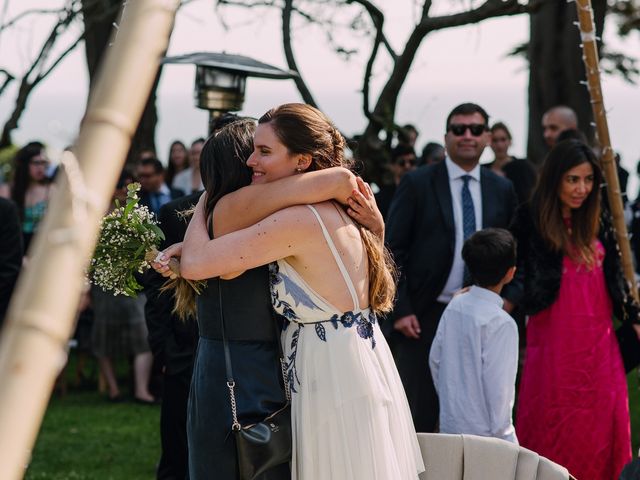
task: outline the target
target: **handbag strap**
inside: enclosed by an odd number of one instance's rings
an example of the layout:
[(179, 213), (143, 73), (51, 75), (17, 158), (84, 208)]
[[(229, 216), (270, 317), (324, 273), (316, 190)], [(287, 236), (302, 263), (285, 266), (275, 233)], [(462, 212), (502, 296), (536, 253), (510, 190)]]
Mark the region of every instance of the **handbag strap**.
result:
[[(226, 374), (227, 380), (227, 386), (229, 390), (230, 401), (232, 416), (232, 430), (239, 430), (242, 428), (237, 417), (237, 407), (235, 395), (235, 381), (233, 377), (231, 358), (229, 346), (225, 331), (223, 306), (222, 299), (222, 281), (219, 277), (218, 282), (218, 291), (220, 314), (221, 329), (224, 352)], [(286, 364), (280, 338), (280, 333), (275, 315), (272, 309), (272, 317), (276, 335), (276, 342), (278, 346), (279, 358), (287, 403), (290, 403), (290, 393), (286, 377)]]

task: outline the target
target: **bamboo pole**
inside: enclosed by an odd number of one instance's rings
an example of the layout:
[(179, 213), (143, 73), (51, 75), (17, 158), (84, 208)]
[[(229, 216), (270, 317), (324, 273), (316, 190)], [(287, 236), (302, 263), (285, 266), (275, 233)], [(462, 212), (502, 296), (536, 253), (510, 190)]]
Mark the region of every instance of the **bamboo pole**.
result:
[(601, 86), (595, 27), (591, 0), (576, 0), (584, 62), (587, 76), (587, 85), (590, 95), (598, 142), (602, 150), (601, 163), (607, 187), (607, 193), (617, 239), (621, 254), (623, 271), (626, 279), (629, 283), (632, 295), (638, 302), (638, 293), (628, 233), (624, 219), (624, 210), (615, 160), (610, 138), (608, 125)]
[(101, 74), (90, 96), (88, 107), (80, 129), (76, 152), (78, 161), (71, 155), (64, 158), (65, 172), (54, 191), (47, 214), (30, 252), (31, 261), (22, 273), (9, 309), (0, 344), (0, 479), (9, 480), (22, 478), (56, 377), (66, 361), (68, 339), (70, 335), (89, 257), (94, 249), (101, 217), (106, 209), (151, 88), (161, 59), (166, 50), (179, 0), (129, 0), (116, 37), (101, 68)]

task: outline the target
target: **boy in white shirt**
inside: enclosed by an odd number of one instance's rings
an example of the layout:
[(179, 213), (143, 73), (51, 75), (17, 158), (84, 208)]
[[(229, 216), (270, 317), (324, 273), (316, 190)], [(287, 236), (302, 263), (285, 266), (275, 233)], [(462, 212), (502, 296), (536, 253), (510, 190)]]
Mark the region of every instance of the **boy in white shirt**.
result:
[(472, 234), (463, 246), (462, 256), (475, 284), (467, 291), (453, 298), (442, 315), (430, 353), (429, 362), (434, 384), (439, 397), (440, 409), (440, 433), (460, 433), (494, 437), (517, 443), (512, 417), (518, 356), (518, 335), (516, 323), (503, 309), (503, 301), (499, 295), (504, 285), (512, 280), (516, 267), (516, 243), (512, 235), (505, 229), (489, 228)]

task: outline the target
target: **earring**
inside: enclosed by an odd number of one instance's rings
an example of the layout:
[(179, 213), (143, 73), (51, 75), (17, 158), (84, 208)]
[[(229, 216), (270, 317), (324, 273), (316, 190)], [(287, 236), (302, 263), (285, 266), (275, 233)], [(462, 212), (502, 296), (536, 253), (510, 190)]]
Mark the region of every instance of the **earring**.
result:
[(302, 171), (302, 170), (299, 166), (297, 169), (296, 167), (296, 172), (301, 173)]

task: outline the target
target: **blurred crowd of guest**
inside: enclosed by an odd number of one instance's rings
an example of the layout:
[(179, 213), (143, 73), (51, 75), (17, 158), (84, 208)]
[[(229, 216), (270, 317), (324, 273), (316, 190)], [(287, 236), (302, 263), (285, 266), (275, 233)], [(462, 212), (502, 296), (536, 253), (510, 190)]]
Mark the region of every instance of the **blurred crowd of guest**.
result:
[[(577, 165), (588, 164), (597, 172), (597, 150), (592, 150), (579, 129), (576, 114), (566, 106), (551, 107), (541, 119), (544, 139), (561, 171), (545, 167), (543, 159), (518, 159), (510, 152), (513, 138), (509, 126), (501, 121), (490, 123), (486, 111), (474, 104), (463, 104), (447, 118), (443, 145), (431, 139), (418, 151), (420, 133), (411, 123), (402, 127), (387, 151), (386, 181), (374, 186), (376, 202), (388, 225), (386, 241), (402, 271), (396, 308), (384, 323), (418, 431), (433, 431), (437, 428), (440, 403), (428, 366), (429, 352), (441, 317), (456, 290), (466, 285), (462, 246), (467, 234), (488, 227), (511, 228), (519, 244), (519, 267), (542, 285), (546, 279), (535, 277), (539, 259), (530, 252), (541, 247), (540, 257), (551, 256), (557, 289), (543, 292), (557, 300), (532, 304), (505, 287), (504, 305), (516, 320), (523, 349), (525, 333), (539, 341), (549, 335), (562, 340), (564, 335), (541, 323), (556, 314), (545, 309), (562, 307), (565, 318), (572, 309), (572, 296), (589, 297), (589, 291), (569, 292), (560, 279), (580, 274), (580, 266), (554, 257), (546, 248), (555, 237), (564, 239), (566, 224), (541, 227), (535, 215), (547, 206), (561, 220), (562, 176)], [(184, 427), (193, 356), (197, 342), (197, 324), (180, 322), (172, 312), (172, 299), (160, 293), (164, 279), (152, 272), (144, 278), (145, 291), (136, 298), (112, 295), (88, 286), (80, 307), (76, 344), (96, 357), (108, 402), (121, 402), (129, 389), (129, 397), (139, 403), (153, 405), (163, 398), (161, 425), (162, 453), (157, 478), (184, 478), (187, 452)], [(25, 264), (31, 242), (47, 210), (57, 170), (50, 161), (44, 144), (33, 140), (15, 152), (10, 173), (0, 184), (0, 322), (4, 319), (17, 276)], [(129, 183), (141, 183), (140, 202), (161, 219), (167, 238), (163, 247), (183, 238), (187, 220), (175, 214), (195, 203), (203, 187), (199, 161), (205, 139), (197, 138), (189, 145), (180, 140), (173, 141), (165, 158), (159, 158), (154, 151), (144, 150), (120, 175), (111, 200), (124, 203)], [(515, 441), (515, 433), (530, 446), (561, 463), (590, 462), (571, 448), (556, 448), (547, 432), (538, 432), (539, 420), (549, 413), (540, 408), (539, 399), (558, 395), (559, 384), (540, 378), (551, 365), (548, 357), (530, 355), (521, 394), (518, 423), (508, 436)], [(635, 254), (640, 266), (640, 198), (630, 203), (625, 195), (629, 174), (616, 159)], [(588, 263), (595, 265), (613, 251), (611, 238), (592, 228), (584, 246)], [(598, 310), (609, 309), (601, 276), (591, 280), (597, 285)], [(130, 367), (130, 388), (122, 387), (116, 366), (124, 360)], [(617, 470), (627, 457), (608, 458), (599, 473)], [(614, 389), (620, 393), (616, 405), (623, 405), (624, 376), (616, 375)], [(587, 219), (575, 219), (595, 225), (602, 212), (595, 208)], [(494, 155), (489, 163), (478, 164), (486, 145)], [(606, 443), (613, 434), (624, 438), (624, 432), (603, 432), (598, 440)], [(542, 287), (525, 282), (520, 284), (525, 295)], [(586, 244), (602, 236), (602, 244), (593, 253)], [(164, 391), (154, 387), (154, 372), (164, 379)], [(586, 193), (592, 203), (599, 202), (599, 195), (590, 194), (601, 186), (597, 184)], [(612, 292), (613, 309), (623, 302)], [(616, 422), (628, 422), (628, 416), (617, 415)], [(581, 158), (574, 166), (569, 160), (572, 154)], [(472, 225), (464, 216), (473, 208)], [(538, 183), (540, 172), (550, 185)], [(525, 327), (525, 315), (535, 320)]]

